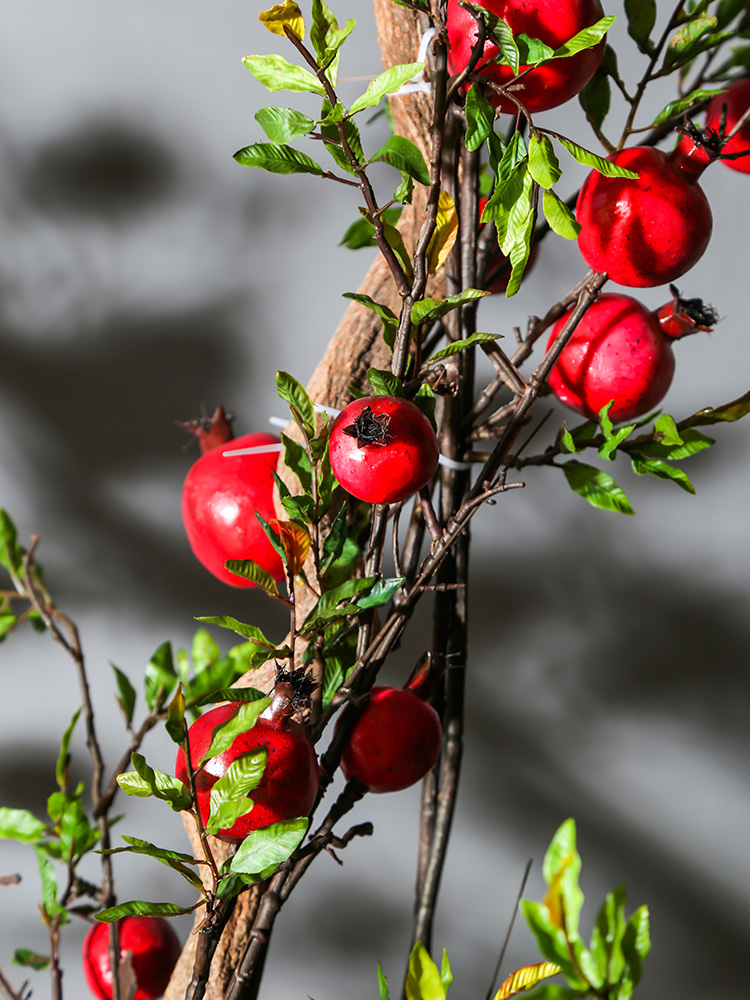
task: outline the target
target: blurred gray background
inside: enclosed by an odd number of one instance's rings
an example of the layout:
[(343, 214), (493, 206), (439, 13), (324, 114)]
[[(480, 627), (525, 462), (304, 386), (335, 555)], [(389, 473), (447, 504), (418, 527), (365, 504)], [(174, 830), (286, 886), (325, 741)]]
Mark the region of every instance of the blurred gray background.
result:
[[(39, 554), (56, 601), (80, 623), (106, 757), (112, 767), (125, 744), (108, 660), (138, 679), (159, 642), (189, 647), (196, 615), (230, 613), (281, 637), (285, 621), (260, 596), (228, 589), (206, 573), (189, 552), (178, 513), (181, 483), (194, 457), (175, 423), (221, 401), (237, 414), (236, 432), (266, 429), (268, 415), (283, 414), (272, 387), (277, 367), (306, 381), (373, 254), (336, 246), (357, 211), (356, 192), (310, 178), (281, 178), (237, 166), (230, 154), (263, 135), (252, 114), (271, 102), (315, 109), (305, 97), (266, 94), (239, 62), (244, 54), (277, 50), (281, 44), (257, 24), (258, 3), (135, 0), (104, 5), (96, 0), (30, 0), (5, 6), (0, 75), (0, 502), (12, 512), (23, 536), (41, 535)], [(475, 518), (468, 723), (463, 780), (435, 935), (435, 954), (446, 945), (455, 971), (454, 998), (483, 998), (527, 857), (536, 859), (526, 895), (540, 898), (542, 851), (562, 819), (576, 817), (584, 862), (585, 930), (604, 892), (624, 880), (633, 906), (650, 903), (654, 946), (639, 997), (734, 1000), (747, 996), (750, 755), (747, 742), (750, 421), (716, 428), (717, 448), (689, 462), (696, 498), (665, 482), (636, 480), (620, 460), (613, 470), (639, 512), (633, 519), (593, 510), (550, 469), (525, 474), (526, 487)], [(377, 836), (348, 848), (343, 870), (320, 858), (278, 922), (263, 995), (280, 999), (375, 996), (378, 958), (398, 993), (409, 935), (419, 791), (411, 790), (362, 802), (354, 819), (373, 819)], [(679, 287), (714, 304), (724, 318), (716, 331), (677, 345), (678, 372), (664, 406), (677, 417), (735, 398), (749, 388), (747, 288), (748, 179), (717, 164), (704, 178), (716, 225), (709, 251)], [(44, 811), (61, 733), (79, 702), (71, 665), (48, 638), (24, 633), (3, 644), (0, 666), (0, 804)], [(564, 294), (585, 271), (574, 244), (546, 241), (532, 276), (515, 300), (483, 303), (479, 328), (506, 334)], [(0, 889), (0, 965), (18, 986), (24, 974), (9, 963), (14, 947), (46, 950), (37, 912), (38, 880), (32, 850), (3, 841), (0, 873), (21, 872), (23, 884)], [(192, 900), (179, 879), (154, 861), (119, 861), (120, 897)], [(380, 68), (370, 4), (335, 4), (337, 15), (361, 18), (342, 62), (341, 76), (375, 75)], [(128, 801), (128, 817), (116, 831), (176, 845), (185, 842), (179, 818), (155, 804)], [(79, 965), (84, 925), (75, 923), (64, 934), (66, 997), (86, 996)], [(429, 638), (429, 617), (421, 615), (391, 669), (400, 680)], [(547, 119), (585, 145), (595, 143), (576, 102)], [(534, 960), (532, 941), (519, 923), (504, 972)], [(614, 40), (629, 47), (619, 64), (632, 83), (642, 63), (619, 22)], [(170, 770), (172, 744), (155, 735), (145, 749), (155, 765)], [(382, 119), (365, 132), (366, 150), (375, 151), (387, 136)], [(87, 773), (81, 733), (74, 742), (74, 774)], [(50, 994), (45, 974), (31, 974), (36, 997)], [(658, 288), (639, 296), (655, 308), (669, 296)], [(365, 83), (343, 82), (341, 96), (351, 102)], [(674, 96), (668, 86), (652, 98), (652, 112)], [(570, 191), (583, 177), (565, 161)], [(392, 183), (384, 167), (375, 181)]]

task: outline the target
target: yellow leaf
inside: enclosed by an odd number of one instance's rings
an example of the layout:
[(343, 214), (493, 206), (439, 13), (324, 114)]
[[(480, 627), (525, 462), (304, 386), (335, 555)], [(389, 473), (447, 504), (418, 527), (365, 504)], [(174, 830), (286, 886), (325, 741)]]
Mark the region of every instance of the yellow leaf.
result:
[(311, 540), (310, 535), (304, 527), (291, 522), (272, 520), (268, 523), (278, 533), (287, 558), (288, 566), (293, 576), (298, 575), (303, 568), (310, 548)]
[(558, 974), (561, 970), (559, 966), (550, 962), (545, 962), (524, 967), (511, 974), (503, 983), (493, 999), (494, 1000), (508, 1000), (523, 991), (529, 990), (538, 984), (541, 980)]
[(300, 7), (294, 0), (285, 0), (285, 3), (278, 4), (268, 10), (261, 12), (258, 18), (270, 32), (278, 35), (285, 36), (285, 27), (289, 28), (300, 40), (304, 39), (305, 33), (304, 21)]
[(442, 191), (439, 197), (436, 227), (427, 249), (427, 261), (429, 273), (434, 274), (445, 262), (453, 247), (457, 237), (459, 225), (458, 215), (454, 201), (448, 192)]

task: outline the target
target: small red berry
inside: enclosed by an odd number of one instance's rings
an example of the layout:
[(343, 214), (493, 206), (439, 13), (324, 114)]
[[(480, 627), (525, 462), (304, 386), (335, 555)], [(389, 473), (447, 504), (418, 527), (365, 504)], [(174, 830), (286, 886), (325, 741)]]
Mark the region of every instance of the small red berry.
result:
[[(195, 782), (200, 814), (205, 826), (209, 818), (211, 788), (238, 757), (266, 748), (268, 756), (260, 783), (249, 795), (254, 804), (250, 812), (242, 816), (229, 828), (220, 830), (215, 836), (230, 843), (239, 843), (252, 831), (280, 821), (309, 815), (315, 800), (318, 786), (318, 768), (316, 754), (307, 729), (289, 717), (291, 702), (286, 685), (277, 684), (274, 701), (250, 730), (238, 736), (226, 751), (209, 759), (196, 775)], [(239, 706), (235, 702), (214, 708), (200, 717), (188, 730), (191, 761), (195, 767), (210, 745), (213, 730), (237, 713)], [(188, 786), (188, 777), (184, 753), (181, 747), (177, 753), (176, 776)]]
[[(132, 957), (132, 965), (137, 984), (134, 1000), (155, 1000), (163, 995), (181, 952), (181, 946), (170, 923), (166, 919), (150, 916), (137, 915), (123, 917), (119, 922), (119, 939), (121, 960), (129, 953)], [(83, 967), (86, 980), (90, 990), (100, 1000), (111, 1000), (113, 993), (113, 977), (109, 954), (109, 924), (97, 923), (90, 928), (86, 935), (83, 946)]]
[(341, 768), (347, 780), (355, 779), (366, 785), (371, 792), (378, 793), (397, 791), (408, 787), (422, 779), (431, 769), (439, 757), (442, 739), (440, 719), (435, 709), (411, 691), (398, 688), (376, 686), (372, 688), (370, 700), (356, 724), (341, 757)]
[[(506, 21), (515, 35), (522, 33), (540, 40), (554, 49), (603, 18), (603, 10), (598, 0), (477, 0), (478, 4)], [(534, 113), (559, 106), (580, 92), (595, 72), (604, 54), (605, 44), (603, 39), (599, 44), (570, 57), (555, 60), (532, 69), (513, 85), (513, 93), (529, 112)], [(449, 41), (449, 67), (452, 74), (460, 73), (468, 64), (477, 36), (477, 25), (470, 13), (456, 0), (448, 0), (446, 21)], [(498, 46), (487, 40), (476, 71), (500, 86), (507, 83), (516, 75), (509, 66), (491, 62), (498, 54)], [(486, 94), (489, 101), (505, 113), (516, 114), (518, 110), (514, 103), (488, 88)], [(521, 64), (519, 74), (528, 68)]]
[[(710, 329), (717, 319), (716, 314), (699, 300), (683, 300), (673, 288), (674, 300), (653, 313), (635, 299), (618, 293), (603, 293), (587, 311), (563, 350), (549, 377), (549, 388), (565, 406), (595, 421), (602, 407), (615, 400), (608, 417), (615, 423), (640, 417), (659, 404), (670, 386), (676, 366), (671, 341), (692, 332)], [(569, 312), (553, 326), (548, 345), (548, 349), (568, 318)]]
[(439, 450), (435, 433), (427, 417), (409, 400), (391, 396), (371, 396), (357, 399), (344, 408), (332, 424), (329, 445), (331, 468), (339, 483), (351, 494), (359, 499), (372, 504), (396, 503), (409, 497), (429, 482), (438, 466)]
[(591, 172), (580, 190), (576, 211), (578, 221), (582, 227), (578, 237), (579, 248), (586, 262), (597, 271), (606, 272), (615, 283), (632, 287), (648, 287), (672, 282), (696, 263), (707, 247), (712, 232), (712, 216), (708, 201), (697, 179), (711, 160), (706, 151), (691, 141), (688, 149), (680, 145), (669, 154), (651, 147), (630, 147), (610, 155), (609, 160), (638, 173), (638, 179), (607, 177), (596, 171)]
[(276, 436), (264, 433), (248, 434), (233, 440), (227, 424), (225, 434), (217, 434), (212, 421), (196, 421), (191, 428), (197, 435), (204, 452), (191, 468), (182, 489), (182, 516), (189, 543), (197, 559), (216, 577), (226, 583), (238, 587), (256, 586), (249, 581), (226, 570), (224, 564), (227, 559), (251, 559), (273, 575), (277, 581), (284, 579), (283, 563), (265, 534), (255, 515), (257, 510), (266, 521), (275, 517), (273, 472), (279, 456), (275, 452), (229, 457), (223, 455), (224, 450), (275, 444), (280, 441)]

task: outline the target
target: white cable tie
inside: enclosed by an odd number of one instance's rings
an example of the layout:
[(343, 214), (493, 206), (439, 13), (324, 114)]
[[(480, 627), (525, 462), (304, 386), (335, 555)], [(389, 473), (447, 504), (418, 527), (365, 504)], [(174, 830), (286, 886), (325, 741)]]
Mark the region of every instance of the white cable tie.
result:
[(330, 416), (336, 417), (340, 414), (341, 410), (336, 408), (321, 404), (315, 403), (313, 405), (316, 411), (325, 413)]
[(290, 421), (287, 419), (271, 416), (268, 421), (270, 425), (281, 428), (286, 428)]
[[(396, 91), (389, 96), (399, 96), (417, 92), (432, 93), (432, 84), (423, 79), (423, 69), (414, 77), (405, 83)], [(432, 27), (423, 33), (420, 44), (416, 62), (426, 63), (427, 49), (432, 39), (437, 33), (436, 28)]]
[(222, 452), (222, 457), (232, 457), (257, 454), (270, 453), (277, 453), (284, 450), (284, 445), (280, 443), (269, 444), (238, 449), (229, 450)]
[(457, 471), (462, 471), (471, 469), (472, 467), (471, 463), (462, 462), (454, 460), (442, 454), (439, 455), (438, 463), (446, 468)]

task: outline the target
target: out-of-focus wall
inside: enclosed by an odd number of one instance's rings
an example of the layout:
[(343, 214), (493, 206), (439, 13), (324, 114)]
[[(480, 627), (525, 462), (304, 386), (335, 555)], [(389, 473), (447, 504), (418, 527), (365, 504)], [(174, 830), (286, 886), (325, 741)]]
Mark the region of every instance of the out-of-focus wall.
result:
[[(221, 401), (235, 411), (237, 430), (265, 429), (268, 415), (284, 413), (272, 389), (277, 367), (307, 379), (372, 255), (336, 246), (345, 227), (357, 217), (357, 192), (312, 178), (282, 178), (239, 167), (230, 154), (263, 135), (252, 114), (264, 104), (298, 104), (294, 95), (267, 95), (241, 65), (241, 56), (283, 45), (256, 24), (259, 4), (160, 0), (101, 5), (93, 0), (30, 0), (7, 9), (0, 52), (0, 504), (11, 511), (23, 536), (41, 535), (39, 554), (55, 599), (80, 624), (105, 752), (112, 765), (124, 744), (108, 660), (137, 679), (159, 642), (188, 646), (197, 615), (227, 613), (282, 635), (285, 621), (261, 597), (224, 588), (193, 560), (181, 530), (178, 493), (195, 451), (185, 451), (177, 422)], [(578, 820), (585, 892), (593, 902), (623, 879), (635, 904), (651, 904), (654, 948), (640, 997), (735, 1000), (746, 995), (746, 929), (750, 921), (747, 705), (750, 535), (747, 518), (750, 422), (716, 429), (718, 448), (691, 461), (696, 498), (667, 483), (636, 481), (620, 460), (613, 469), (639, 512), (631, 519), (590, 509), (551, 469), (524, 474), (527, 485), (478, 515), (474, 529), (471, 653), (464, 777), (436, 932), (436, 948), (449, 947), (458, 997), (483, 997), (527, 857), (536, 858), (528, 893), (540, 895), (540, 857), (557, 824), (571, 814)], [(376, 960), (400, 984), (408, 941), (419, 795), (414, 790), (364, 801), (354, 815), (375, 820), (376, 836), (347, 849), (343, 871), (321, 857), (280, 920), (267, 972), (266, 995), (276, 998), (374, 996)], [(748, 179), (717, 165), (704, 178), (716, 225), (709, 251), (679, 287), (712, 302), (724, 317), (716, 332), (677, 345), (678, 373), (665, 405), (678, 417), (748, 390), (747, 286)], [(72, 666), (47, 637), (19, 634), (0, 647), (0, 804), (44, 811), (61, 732), (78, 704)], [(483, 303), (480, 328), (508, 335), (567, 291), (585, 271), (575, 246), (547, 240), (533, 273), (516, 299)], [(14, 947), (46, 948), (35, 906), (39, 885), (31, 850), (1, 842), (0, 873), (22, 872), (21, 886), (0, 888), (0, 967), (19, 984), (23, 974), (9, 963)], [(191, 900), (168, 870), (144, 858), (117, 861), (121, 897)], [(342, 62), (341, 77), (376, 75), (380, 67), (369, 3), (360, 0), (337, 10), (362, 19)], [(183, 843), (180, 819), (154, 804), (128, 801), (128, 817), (117, 830), (162, 843)], [(66, 996), (85, 996), (78, 960), (84, 925), (65, 929)], [(420, 615), (392, 671), (402, 677), (429, 638), (429, 617)], [(595, 146), (577, 103), (546, 119), (585, 144)], [(531, 942), (519, 924), (506, 969), (534, 960)], [(164, 770), (172, 764), (170, 741), (156, 735), (145, 751)], [(371, 152), (386, 139), (382, 118), (364, 133)], [(85, 749), (80, 732), (74, 743), (74, 774), (85, 771)], [(658, 288), (639, 296), (655, 307), (669, 295)], [(361, 80), (340, 85), (346, 101), (366, 86)], [(641, 62), (635, 53), (620, 68), (633, 80)], [(43, 974), (32, 979), (36, 997), (49, 995)], [(652, 111), (673, 96), (662, 90)]]

